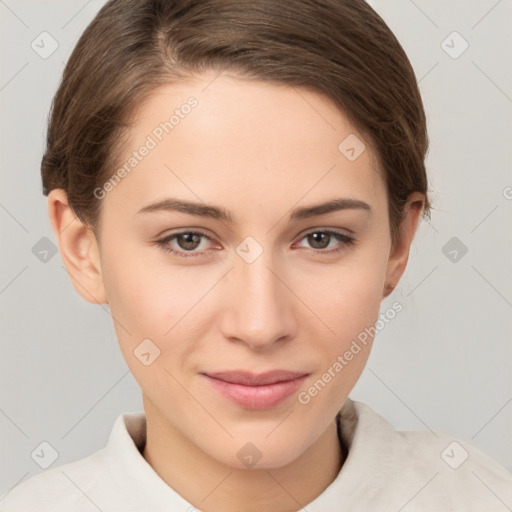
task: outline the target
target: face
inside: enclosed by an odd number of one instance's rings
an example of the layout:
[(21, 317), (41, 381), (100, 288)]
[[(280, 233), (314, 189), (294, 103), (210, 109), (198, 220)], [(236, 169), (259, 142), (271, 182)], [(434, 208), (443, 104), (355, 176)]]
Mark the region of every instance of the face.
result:
[(249, 441), (263, 454), (258, 467), (277, 467), (292, 462), (314, 444), (331, 423), (363, 370), (371, 345), (371, 337), (348, 362), (344, 355), (363, 330), (375, 324), (389, 272), (390, 236), (385, 185), (369, 144), (354, 161), (337, 148), (349, 136), (363, 140), (341, 112), (321, 96), (305, 90), (207, 73), (192, 80), (158, 88), (136, 114), (119, 166), (128, 165), (96, 195), (102, 197), (99, 248), (101, 276), (122, 352), (143, 393), (148, 422), (159, 423), (215, 459), (232, 466), (241, 467), (237, 452)]

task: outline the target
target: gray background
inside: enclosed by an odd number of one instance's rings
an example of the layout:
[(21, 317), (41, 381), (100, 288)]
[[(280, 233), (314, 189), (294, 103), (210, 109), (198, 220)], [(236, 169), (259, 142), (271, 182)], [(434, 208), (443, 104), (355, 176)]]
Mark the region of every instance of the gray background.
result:
[[(428, 162), (434, 208), (431, 222), (423, 221), (414, 243), (408, 268), (397, 290), (383, 303), (382, 312), (397, 299), (405, 308), (378, 336), (370, 360), (351, 397), (368, 403), (400, 430), (433, 429), (469, 441), (512, 470), (512, 264), (512, 178), (511, 167), (512, 89), (511, 40), (512, 4), (510, 0), (449, 1), (375, 0), (371, 3), (387, 22), (405, 48), (415, 68), (427, 112), (431, 144)], [(40, 253), (43, 236), (55, 242), (40, 184), (39, 166), (43, 148), (48, 110), (64, 65), (76, 41), (104, 1), (52, 1), (0, 0), (1, 66), (0, 78), (1, 158), (0, 218), (2, 233), (0, 287), (1, 335), (0, 382), (0, 443), (1, 455), (0, 494), (42, 469), (30, 456), (43, 440), (51, 444), (59, 455), (53, 466), (84, 457), (105, 445), (114, 420), (122, 412), (142, 409), (140, 391), (121, 357), (108, 309), (85, 302), (74, 290), (58, 255)], [(59, 43), (57, 51), (43, 59), (30, 45), (46, 36), (43, 51), (52, 49), (44, 30)], [(470, 47), (457, 57), (466, 40)], [(448, 37), (455, 30), (461, 35)]]

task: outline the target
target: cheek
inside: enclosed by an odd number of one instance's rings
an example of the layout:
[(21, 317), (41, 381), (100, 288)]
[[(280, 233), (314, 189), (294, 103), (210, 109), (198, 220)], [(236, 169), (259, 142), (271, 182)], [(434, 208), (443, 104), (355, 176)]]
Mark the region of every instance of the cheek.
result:
[(154, 393), (161, 389), (167, 389), (172, 382), (171, 376), (164, 370), (173, 368), (167, 361), (170, 352), (178, 360), (182, 359), (180, 351), (184, 349), (176, 344), (171, 352), (166, 347), (171, 336), (178, 335), (181, 324), (172, 329), (175, 323), (185, 314), (183, 310), (187, 300), (182, 291), (182, 284), (176, 281), (170, 282), (158, 273), (157, 269), (142, 266), (136, 257), (124, 257), (122, 265), (116, 265), (112, 258), (104, 268), (107, 276), (105, 285), (109, 299), (109, 304), (120, 349), (133, 376), (145, 392)]
[[(193, 306), (202, 288), (192, 274), (193, 268), (148, 265), (147, 251), (137, 247), (129, 247), (123, 251), (123, 258), (116, 258), (116, 251), (106, 252), (102, 262), (102, 267), (104, 271), (104, 282), (109, 300), (110, 309), (117, 319), (126, 323), (129, 331), (146, 337), (155, 336), (160, 337), (182, 316)], [(150, 251), (157, 251), (155, 247)]]
[(372, 262), (363, 260), (353, 265), (348, 264), (344, 267), (340, 267), (324, 284), (324, 292), (318, 297), (317, 308), (325, 314), (326, 322), (336, 334), (334, 335), (338, 340), (346, 342), (353, 337), (376, 321), (380, 309), (385, 273), (385, 260), (376, 261), (372, 258)]
[(383, 265), (373, 260), (373, 265), (348, 265), (338, 271), (336, 279), (331, 276), (330, 284), (325, 283), (327, 288), (312, 308), (322, 312), (322, 320), (335, 333), (325, 336), (316, 336), (315, 351), (312, 357), (317, 357), (316, 374), (298, 397), (298, 402), (308, 408), (314, 408), (316, 417), (327, 423), (336, 412), (349, 394), (360, 376), (369, 357), (374, 333), (372, 329), (378, 317), (382, 297)]
[(353, 259), (347, 258), (343, 264), (322, 279), (324, 290), (313, 308), (322, 312), (322, 319), (334, 333), (327, 336), (318, 336), (317, 353), (320, 359), (318, 379), (316, 387), (310, 393), (306, 390), (306, 399), (310, 399), (317, 394), (322, 396), (316, 402), (316, 407), (325, 407), (327, 412), (333, 412), (349, 393), (361, 374), (368, 358), (372, 344), (375, 324), (378, 318), (380, 308), (387, 261), (385, 246), (376, 245), (354, 255)]
[[(138, 346), (147, 338), (158, 348), (159, 354), (156, 365), (152, 365), (153, 369), (160, 366), (179, 371), (191, 352), (197, 349), (198, 340), (204, 339), (204, 330), (212, 321), (204, 312), (208, 300), (202, 300), (218, 279), (218, 272), (204, 268), (167, 265), (148, 265), (147, 251), (133, 247), (128, 250), (120, 250), (122, 245), (118, 244), (115, 251), (105, 252), (102, 264), (104, 272), (104, 282), (117, 336), (121, 350), (127, 363), (139, 382), (149, 374), (134, 356)], [(116, 258), (117, 253), (126, 255), (121, 258)], [(155, 372), (151, 372), (151, 378), (156, 379)], [(170, 377), (163, 375), (164, 381)]]

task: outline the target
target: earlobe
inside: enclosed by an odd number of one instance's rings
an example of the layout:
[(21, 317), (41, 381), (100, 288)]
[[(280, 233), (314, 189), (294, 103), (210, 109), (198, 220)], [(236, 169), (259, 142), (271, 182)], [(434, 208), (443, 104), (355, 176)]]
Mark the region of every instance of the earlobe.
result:
[(401, 224), (399, 239), (391, 251), (388, 261), (384, 288), (383, 293), (383, 298), (387, 297), (397, 285), (406, 269), (411, 245), (419, 223), (424, 206), (425, 196), (419, 192), (411, 193), (405, 206), (404, 216)]
[(62, 189), (53, 189), (48, 196), (48, 213), (59, 247), (61, 257), (75, 289), (85, 300), (94, 304), (108, 303), (103, 281), (98, 246), (93, 232), (78, 219), (69, 204), (66, 192)]

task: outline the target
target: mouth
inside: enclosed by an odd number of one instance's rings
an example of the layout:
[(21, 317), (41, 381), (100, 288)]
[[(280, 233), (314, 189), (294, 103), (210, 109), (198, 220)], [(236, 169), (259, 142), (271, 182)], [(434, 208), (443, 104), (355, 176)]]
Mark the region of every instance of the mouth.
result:
[(297, 391), (310, 373), (276, 370), (258, 374), (238, 370), (234, 371), (209, 373), (202, 373), (212, 387), (223, 396), (240, 407), (253, 410), (263, 410), (272, 408), (282, 403)]

